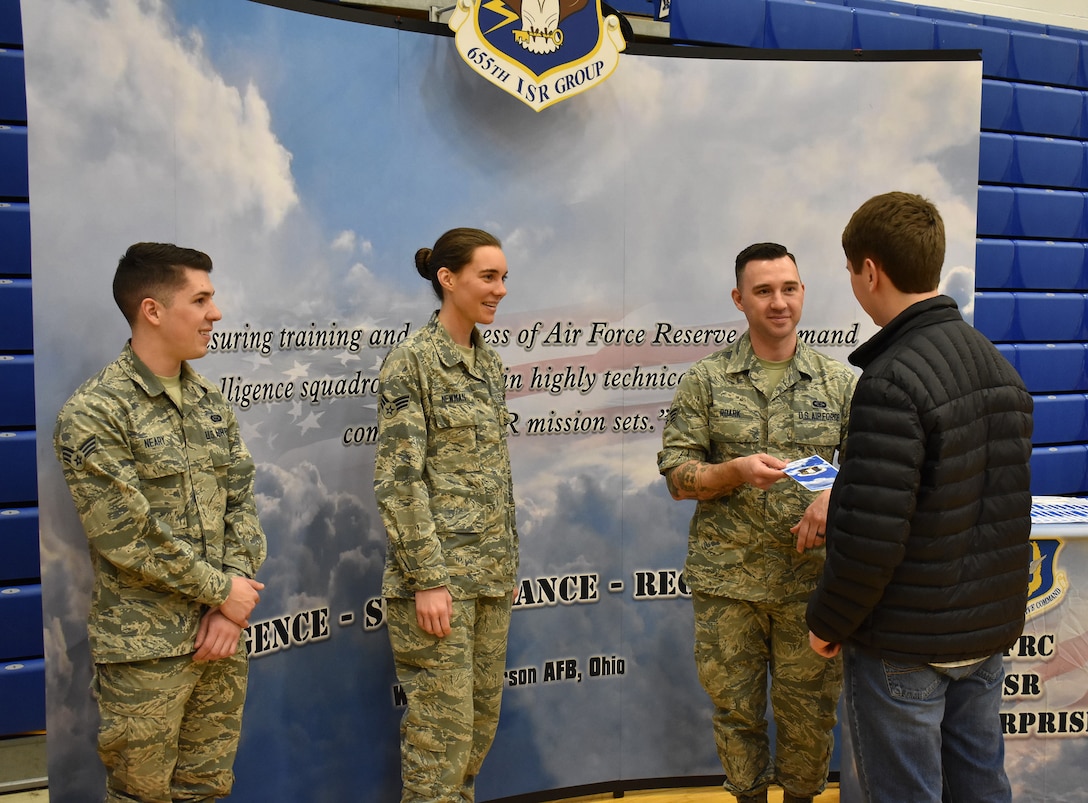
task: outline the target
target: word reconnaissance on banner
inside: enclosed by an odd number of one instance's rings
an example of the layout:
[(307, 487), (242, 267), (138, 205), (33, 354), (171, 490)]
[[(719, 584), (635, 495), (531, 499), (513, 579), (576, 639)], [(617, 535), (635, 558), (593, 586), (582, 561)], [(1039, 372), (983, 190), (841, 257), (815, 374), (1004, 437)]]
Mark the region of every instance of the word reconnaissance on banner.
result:
[[(244, 630), (250, 655), (255, 658), (271, 655), (287, 649), (301, 647), (327, 640), (332, 636), (329, 607), (320, 607), (287, 614), (251, 624)], [(520, 581), (518, 598), (514, 605), (515, 610), (553, 607), (562, 605), (591, 604), (601, 601), (601, 581), (598, 573), (576, 573), (525, 578)], [(632, 576), (634, 583), (633, 600), (669, 599), (690, 596), (690, 592), (677, 569), (636, 570)], [(385, 626), (385, 602), (380, 596), (365, 601), (362, 613), (362, 626), (365, 631), (375, 631)], [(341, 628), (355, 625), (357, 618), (355, 612), (343, 612), (336, 617)], [(623, 579), (615, 579), (608, 582), (608, 593), (622, 593), (627, 586)], [(600, 675), (591, 664), (590, 677)], [(609, 674), (622, 674), (622, 672), (603, 672)]]

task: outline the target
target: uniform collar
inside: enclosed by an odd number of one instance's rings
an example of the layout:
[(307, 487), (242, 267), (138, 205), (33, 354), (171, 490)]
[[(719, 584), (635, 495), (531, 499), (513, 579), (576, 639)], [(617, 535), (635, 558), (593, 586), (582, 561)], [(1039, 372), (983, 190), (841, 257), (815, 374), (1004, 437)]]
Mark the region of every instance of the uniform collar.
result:
[[(157, 396), (166, 392), (162, 382), (154, 373), (138, 356), (131, 347), (131, 341), (128, 341), (123, 349), (120, 360), (122, 366), (126, 373), (150, 396)], [(181, 365), (181, 382), (184, 395), (186, 386), (194, 386), (200, 389), (200, 396), (210, 389), (208, 381), (191, 368), (188, 363), (183, 361)]]
[[(428, 330), (430, 338), (443, 364), (449, 367), (459, 364), (465, 364), (464, 356), (445, 328), (438, 320), (438, 312), (434, 311), (428, 325)], [(476, 349), (477, 366), (484, 360), (490, 359), (490, 349), (486, 345), (478, 328), (474, 326), (471, 333), (472, 346)]]
[[(745, 331), (728, 355), (726, 363), (726, 370), (731, 373), (749, 373), (759, 366), (759, 360), (752, 347), (749, 332)], [(818, 372), (815, 362), (815, 354), (814, 350), (798, 338), (796, 349), (792, 359), (790, 371), (795, 370), (800, 374), (808, 378), (815, 376)]]

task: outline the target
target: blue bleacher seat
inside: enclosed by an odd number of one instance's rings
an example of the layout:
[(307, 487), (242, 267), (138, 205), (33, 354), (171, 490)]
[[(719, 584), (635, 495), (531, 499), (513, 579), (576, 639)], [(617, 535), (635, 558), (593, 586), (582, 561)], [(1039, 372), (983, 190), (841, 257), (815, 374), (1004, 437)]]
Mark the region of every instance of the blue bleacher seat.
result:
[(0, 505), (22, 505), (35, 504), (37, 499), (35, 438), (35, 432), (31, 430), (0, 431)]
[(806, 0), (767, 0), (767, 17), (764, 43), (766, 47), (782, 49), (814, 49), (851, 50), (853, 46), (853, 10), (849, 8), (827, 5)]
[(18, 126), (0, 125), (0, 197), (25, 198), (29, 196), (27, 132), (26, 126)]
[(672, 6), (669, 19), (671, 36), (678, 39), (718, 42), (737, 46), (763, 48), (766, 12), (765, 0), (733, 0), (726, 8), (717, 0), (686, 0)]
[(1088, 444), (1037, 447), (1033, 449), (1030, 462), (1031, 474), (1031, 494), (1038, 495), (1080, 494), (1088, 489)]
[(32, 355), (0, 355), (0, 397), (0, 422), (9, 427), (33, 427), (35, 423), (34, 408), (34, 363)]
[(982, 235), (1014, 237), (1018, 234), (1018, 224), (1016, 218), (1016, 198), (1012, 188), (1002, 187), (983, 186), (978, 189), (977, 226), (977, 234)]
[(0, 120), (25, 123), (27, 121), (24, 64), (22, 51), (0, 49)]
[(6, 662), (15, 659), (40, 657), (44, 654), (42, 621), (41, 584), (32, 585), (16, 585), (0, 587), (0, 661)]
[(1009, 63), (1010, 33), (1009, 30), (937, 19), (935, 24), (937, 48), (941, 50), (981, 50), (983, 61), (983, 74), (988, 77), (1007, 78)]
[(1074, 443), (1088, 441), (1088, 395), (1080, 393), (1035, 396), (1033, 443), (1039, 445)]
[(40, 577), (39, 530), (38, 507), (0, 507), (0, 554), (4, 555), (0, 563), (0, 583), (11, 583), (15, 581), (25, 581)]
[(993, 342), (1016, 340), (1016, 297), (1010, 292), (977, 292), (975, 296), (974, 311), (974, 326)]
[(0, 276), (31, 276), (30, 239), (30, 225), (29, 204), (21, 202), (14, 203), (0, 202), (0, 243), (4, 244), (0, 250)]
[(1078, 40), (1084, 40), (1088, 39), (1088, 30), (1085, 30), (1050, 24), (1047, 24), (1047, 33), (1052, 36), (1056, 36)]
[[(1083, 89), (1088, 89), (1088, 39), (1080, 42), (1080, 66), (1078, 75), (1077, 86)], [(1086, 134), (1088, 134), (1088, 127), (1085, 127)]]
[(0, 664), (0, 699), (4, 700), (4, 705), (0, 707), (0, 735), (10, 736), (46, 730), (45, 683), (44, 659), (39, 658)]
[(1027, 133), (1074, 137), (1081, 136), (1083, 129), (1084, 106), (1086, 99), (1084, 91), (1046, 86), (1016, 83), (1011, 84), (1016, 130)]
[(917, 10), (917, 6), (913, 4), (900, 2), (897, 0), (850, 0), (843, 4), (856, 9), (866, 9), (880, 11), (888, 13), (895, 13), (903, 15), (916, 15)]
[(930, 50), (934, 48), (935, 38), (935, 25), (933, 20), (928, 18), (859, 9), (854, 11), (854, 47), (863, 50)]
[(6, 353), (31, 350), (33, 342), (33, 326), (31, 310), (31, 280), (22, 278), (0, 279), (0, 321), (4, 322), (0, 330), (0, 353)]
[(21, 46), (23, 43), (21, 21), (20, 0), (0, 0), (0, 45), (13, 46), (11, 45)]
[(982, 83), (982, 95), (981, 128), (986, 129), (991, 129), (999, 131), (1016, 130), (1014, 118), (1014, 85), (1008, 82), (990, 79), (984, 79)]
[(1085, 243), (1019, 240), (1014, 242), (1016, 258), (1014, 272), (1015, 280), (1019, 288), (1059, 290), (1088, 290), (1088, 251)]
[(999, 343), (994, 345), (999, 352), (1005, 357), (1014, 368), (1017, 368), (1017, 361), (1015, 344), (1007, 343)]
[(919, 16), (925, 16), (937, 20), (942, 20), (956, 22), (963, 24), (986, 25), (984, 15), (975, 13), (957, 10), (931, 7), (926, 7), (918, 10)]
[(1010, 32), (1010, 77), (1025, 81), (1032, 81), (1063, 86), (1075, 86), (1078, 82), (1080, 43), (1074, 40), (1015, 30)]
[(1088, 187), (1084, 171), (1085, 155), (1084, 143), (1072, 140), (1048, 138), (1019, 134), (1012, 136), (1014, 146), (1017, 182), (1024, 184), (1076, 189)]
[(1016, 270), (1016, 250), (1014, 241), (1007, 239), (978, 239), (976, 243), (975, 270), (975, 289), (1015, 289), (1021, 286)]
[(1000, 133), (981, 132), (980, 137), (979, 166), (979, 180), (988, 182), (1009, 183), (1015, 181), (1014, 172), (1014, 140), (1012, 135)]
[(1082, 237), (1085, 229), (1085, 194), (1080, 192), (1060, 190), (1025, 188), (1014, 188), (1015, 216), (1019, 226), (1018, 234), (1027, 237), (1043, 237), (1055, 239), (1076, 239)]
[(1014, 19), (995, 15), (984, 15), (985, 24), (990, 27), (1001, 28), (1011, 31), (1025, 32), (1037, 35), (1044, 35), (1048, 32), (1046, 24), (1032, 21)]
[(1030, 392), (1088, 391), (1088, 343), (1042, 343), (1034, 344), (1024, 343), (1015, 345), (1016, 355), (1015, 364)]
[(1086, 294), (1073, 292), (1061, 293), (1046, 293), (1014, 292), (1016, 323), (1014, 330), (1019, 335), (1018, 340), (1038, 342), (1053, 342), (1085, 340)]

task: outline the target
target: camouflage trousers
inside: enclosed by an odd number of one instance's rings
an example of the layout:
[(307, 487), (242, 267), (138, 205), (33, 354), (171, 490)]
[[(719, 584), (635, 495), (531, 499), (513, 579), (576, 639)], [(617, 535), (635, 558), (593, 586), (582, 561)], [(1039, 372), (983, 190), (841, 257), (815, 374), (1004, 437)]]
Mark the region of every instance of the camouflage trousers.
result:
[(248, 660), (243, 649), (232, 656), (211, 662), (194, 662), (190, 655), (129, 663), (95, 665), (93, 684), (101, 719), (98, 737), (98, 753), (107, 771), (107, 802), (170, 803), (174, 801), (210, 801), (229, 795), (233, 784), (233, 764), (238, 744), (247, 685)]
[(472, 803), (474, 799), (474, 780), (494, 739), (498, 723), (503, 684), (512, 598), (507, 597), (454, 600), (450, 635), (442, 639), (421, 630), (416, 623), (414, 599), (387, 598), (387, 624), (398, 679), (408, 700), (401, 724), (402, 803)]
[[(803, 797), (817, 794), (825, 788), (833, 745), (837, 705), (842, 687), (842, 657), (826, 660), (810, 648), (805, 613), (808, 602), (761, 603), (721, 598), (696, 592), (692, 594), (695, 624), (695, 657), (699, 679), (716, 707), (713, 720), (717, 750), (726, 775), (725, 789), (736, 794), (756, 792), (777, 781), (790, 794)], [(768, 670), (770, 674), (770, 694), (776, 733), (774, 761), (770, 754), (767, 718)]]

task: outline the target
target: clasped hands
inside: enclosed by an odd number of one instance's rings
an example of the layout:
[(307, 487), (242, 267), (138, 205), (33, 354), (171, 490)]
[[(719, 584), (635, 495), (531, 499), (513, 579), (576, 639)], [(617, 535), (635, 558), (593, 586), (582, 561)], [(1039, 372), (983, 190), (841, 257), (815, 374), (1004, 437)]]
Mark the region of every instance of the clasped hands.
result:
[(263, 583), (250, 578), (240, 577), (232, 577), (231, 589), (227, 599), (220, 606), (209, 611), (202, 617), (196, 636), (194, 660), (199, 661), (217, 660), (232, 655), (237, 651), (240, 634), (249, 623), (249, 617), (260, 599), (259, 591), (265, 587)]

